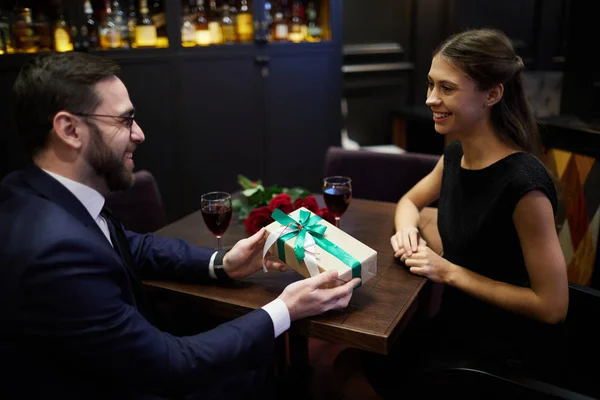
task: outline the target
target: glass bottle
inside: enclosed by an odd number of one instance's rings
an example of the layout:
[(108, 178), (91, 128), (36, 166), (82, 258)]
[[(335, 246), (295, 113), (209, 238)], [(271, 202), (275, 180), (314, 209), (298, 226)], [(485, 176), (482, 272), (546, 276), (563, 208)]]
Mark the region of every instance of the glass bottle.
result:
[(192, 47), (196, 46), (196, 40), (195, 33), (196, 35), (196, 30), (190, 11), (189, 6), (185, 5), (183, 9), (183, 14), (181, 32), (182, 47)]
[(318, 14), (316, 6), (314, 1), (309, 1), (307, 8), (307, 17), (308, 21), (307, 32), (307, 41), (312, 42), (317, 42), (321, 41), (322, 37), (322, 30), (319, 24), (318, 18)]
[(12, 46), (11, 34), (10, 27), (11, 26), (9, 18), (7, 14), (0, 9), (0, 54), (6, 54), (11, 52)]
[(241, 5), (237, 17), (237, 24), (236, 24), (238, 40), (241, 42), (246, 43), (251, 42), (253, 38), (253, 24), (252, 15), (249, 8), (248, 4), (248, 0), (241, 0)]
[(167, 35), (166, 30), (166, 15), (163, 4), (162, 0), (152, 0), (152, 3), (150, 11), (150, 16), (156, 28), (158, 37), (166, 39)]
[(114, 0), (112, 3), (112, 13), (114, 22), (121, 35), (122, 47), (126, 48), (130, 48), (130, 41), (128, 28), (127, 24), (127, 20), (124, 12), (118, 0)]
[(292, 42), (297, 43), (304, 41), (306, 37), (307, 26), (304, 22), (304, 13), (303, 6), (300, 1), (294, 0), (292, 7), (292, 17), (290, 25), (288, 37)]
[(137, 23), (137, 11), (135, 5), (135, 0), (130, 0), (127, 15), (127, 28), (129, 36), (131, 47), (137, 47), (135, 36), (136, 29)]
[(221, 29), (222, 31), (223, 43), (230, 44), (235, 43), (237, 39), (235, 26), (232, 18), (231, 18), (229, 6), (227, 3), (223, 3), (222, 10)]
[(31, 8), (23, 8), (19, 10), (17, 19), (14, 24), (13, 30), (14, 34), (14, 47), (17, 52), (33, 53), (37, 51), (39, 47), (39, 39), (34, 30), (32, 19)]
[(156, 47), (157, 43), (157, 27), (153, 24), (153, 20), (150, 18), (149, 11), (147, 4), (147, 0), (140, 0), (139, 7), (139, 12), (140, 14), (137, 26), (136, 27), (136, 43), (137, 47)]
[(54, 26), (53, 36), (54, 40), (54, 47), (57, 52), (64, 52), (73, 51), (73, 44), (72, 42), (70, 28), (68, 24), (65, 19), (64, 14), (60, 13), (59, 17)]
[(43, 13), (38, 13), (36, 22), (34, 20), (34, 28), (35, 34), (38, 38), (38, 51), (51, 51), (53, 48), (53, 32), (49, 18)]
[(223, 0), (226, 5), (228, 1), (229, 12), (229, 16), (233, 22), (234, 30), (237, 38), (237, 19), (239, 10), (238, 9), (236, 4), (236, 0), (227, 0)]
[(288, 8), (289, 8), (287, 0), (279, 0), (279, 4), (276, 10), (275, 15), (273, 19), (273, 41), (287, 41), (289, 33), (289, 21), (286, 16), (288, 13)]
[(210, 8), (210, 13), (208, 26), (211, 37), (211, 44), (219, 44), (223, 43), (223, 37), (219, 15), (216, 4), (216, 0), (210, 0), (209, 4)]
[(204, 5), (204, 0), (197, 0), (197, 16), (195, 22), (196, 33), (195, 34), (196, 44), (200, 46), (207, 46), (211, 44), (211, 36), (208, 23), (206, 16)]
[(91, 4), (90, 0), (85, 0), (84, 4), (85, 26), (86, 30), (84, 31), (82, 28), (82, 35), (87, 37), (87, 42), (84, 38), (84, 47), (86, 46), (92, 49), (97, 49), (99, 44), (98, 33), (98, 26), (97, 22), (94, 17), (94, 11)]
[(266, 0), (264, 4), (264, 15), (263, 28), (266, 32), (266, 40), (270, 42), (273, 41), (273, 17), (272, 12), (273, 14), (272, 4), (270, 0)]
[(121, 32), (118, 28), (114, 20), (109, 0), (106, 0), (105, 5), (105, 12), (104, 19), (102, 25), (100, 29), (100, 44), (103, 49), (116, 49), (122, 47)]

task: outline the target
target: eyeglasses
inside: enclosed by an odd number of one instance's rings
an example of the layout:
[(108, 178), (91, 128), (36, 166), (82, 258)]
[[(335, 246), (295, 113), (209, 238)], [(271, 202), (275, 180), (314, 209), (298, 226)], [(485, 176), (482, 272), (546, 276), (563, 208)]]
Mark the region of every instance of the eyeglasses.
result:
[(134, 122), (135, 118), (135, 113), (133, 113), (129, 116), (125, 116), (121, 115), (117, 116), (113, 115), (91, 114), (83, 113), (74, 113), (74, 115), (85, 117), (104, 117), (120, 119), (125, 127), (129, 129), (130, 136), (131, 136)]

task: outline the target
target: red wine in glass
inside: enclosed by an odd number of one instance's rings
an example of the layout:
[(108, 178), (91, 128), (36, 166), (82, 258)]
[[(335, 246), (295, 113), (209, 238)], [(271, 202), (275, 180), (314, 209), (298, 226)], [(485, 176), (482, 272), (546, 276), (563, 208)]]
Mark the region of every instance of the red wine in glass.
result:
[(339, 221), (341, 217), (345, 212), (349, 206), (352, 196), (351, 178), (340, 176), (333, 176), (324, 178), (323, 194), (324, 200), (329, 210), (335, 217), (336, 226), (339, 226)]
[(324, 189), (324, 199), (327, 207), (334, 216), (341, 217), (347, 209), (351, 199), (351, 190), (347, 188), (334, 187)]
[(201, 210), (203, 218), (208, 228), (217, 238), (217, 249), (221, 251), (221, 237), (227, 229), (231, 221), (232, 213), (231, 194), (224, 192), (212, 192), (201, 195)]
[(210, 231), (216, 236), (222, 236), (228, 228), (232, 215), (232, 208), (224, 205), (218, 204), (202, 207), (202, 215), (207, 226)]

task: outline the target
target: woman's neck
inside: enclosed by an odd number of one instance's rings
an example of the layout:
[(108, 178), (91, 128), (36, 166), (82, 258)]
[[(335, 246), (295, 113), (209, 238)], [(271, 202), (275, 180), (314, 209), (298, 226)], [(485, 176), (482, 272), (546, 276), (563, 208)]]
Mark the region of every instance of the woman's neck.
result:
[(466, 169), (474, 169), (472, 170), (482, 169), (514, 153), (519, 151), (519, 150), (503, 142), (495, 132), (491, 129), (485, 129), (479, 132), (459, 138), (461, 142), (463, 151), (463, 157), (461, 161), (461, 166)]

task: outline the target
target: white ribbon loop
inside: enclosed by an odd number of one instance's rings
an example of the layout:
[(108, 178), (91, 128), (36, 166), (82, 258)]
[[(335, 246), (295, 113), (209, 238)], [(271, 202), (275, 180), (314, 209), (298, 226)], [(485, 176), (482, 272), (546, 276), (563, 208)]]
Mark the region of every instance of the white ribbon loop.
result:
[[(311, 234), (307, 231), (305, 238), (304, 246), (305, 252), (305, 257), (304, 259), (310, 276), (313, 277), (319, 274), (319, 271), (315, 254), (315, 241)], [(269, 234), (266, 240), (263, 250), (262, 263), (264, 272), (268, 272), (265, 262), (265, 258), (269, 250), (280, 237), (292, 232), (297, 232), (297, 229), (293, 229), (288, 226), (282, 226)]]

